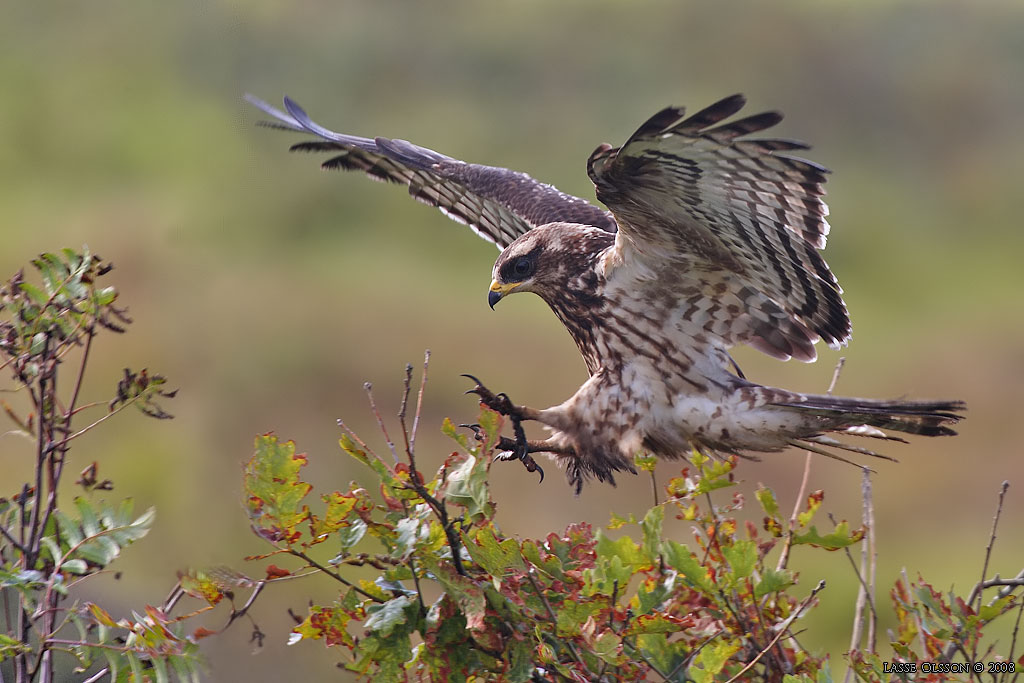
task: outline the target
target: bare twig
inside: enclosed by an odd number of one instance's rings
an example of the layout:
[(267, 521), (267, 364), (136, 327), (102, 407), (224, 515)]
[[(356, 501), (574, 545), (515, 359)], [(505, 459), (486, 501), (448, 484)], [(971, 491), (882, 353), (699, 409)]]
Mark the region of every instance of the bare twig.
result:
[(428, 369), (430, 358), (430, 350), (425, 350), (421, 382), (417, 397), (417, 404), (410, 439), (410, 445), (409, 449), (411, 453), (415, 451), (415, 444), (417, 433), (422, 411), (423, 398), (428, 376)]
[[(416, 414), (414, 419), (413, 430), (407, 442), (405, 453), (410, 468), (408, 484), (428, 505), (438, 519), (446, 536), (452, 555), (453, 564), (458, 574), (467, 576), (462, 562), (461, 553), (462, 544), (450, 518), (444, 501), (436, 498), (428, 491), (424, 485), (415, 460), (415, 437), (421, 412), (423, 394), (426, 383), (430, 353), (428, 349), (425, 353), (423, 376), (418, 396)], [(411, 365), (407, 365), (406, 372), (406, 397), (410, 381)], [(400, 415), (403, 419), (406, 403), (404, 398)], [(375, 409), (383, 432), (384, 427), (381, 419)], [(389, 445), (395, 454), (393, 444), (388, 439)]]
[[(851, 650), (857, 649), (863, 637), (865, 621), (867, 621), (867, 647), (869, 652), (875, 652), (877, 614), (875, 608), (875, 574), (877, 555), (874, 540), (873, 500), (870, 473), (863, 471), (862, 487), (863, 513), (862, 522), (869, 532), (862, 546), (860, 567), (854, 569), (859, 582), (859, 586), (854, 615), (854, 621), (851, 638)], [(852, 554), (847, 550), (847, 555), (852, 562)]]
[(406, 423), (406, 419), (408, 399), (411, 391), (411, 384), (413, 368), (412, 363), (407, 363), (405, 369), (405, 376), (403, 382), (403, 394), (398, 416), (403, 436), (404, 444), (406, 452), (410, 449), (410, 444), (409, 433)]
[[(1005, 495), (1009, 487), (1009, 481), (1004, 481), (1001, 485), (989, 540), (986, 549), (981, 580), (974, 586), (967, 600), (967, 605), (973, 605), (977, 599), (977, 609), (981, 609), (983, 591), (988, 588), (999, 586), (1003, 587), (991, 602), (1002, 598), (1011, 593), (1015, 588), (1024, 584), (1024, 569), (1015, 579), (1005, 580), (1001, 579), (997, 576), (989, 581), (985, 579), (988, 569), (992, 549), (994, 545), (998, 523), (1001, 516)], [(948, 644), (942, 655), (943, 661), (949, 661), (958, 647), (955, 641)]]
[(369, 382), (364, 382), (364, 390), (366, 391), (371, 409), (377, 421), (386, 443), (393, 456), (395, 463), (399, 463), (399, 456), (392, 440), (389, 435), (383, 420), (376, 405), (372, 390), (372, 384)]
[[(998, 524), (1002, 512), (1005, 496), (1010, 485), (1009, 481), (1003, 481), (1000, 487), (998, 498), (997, 508), (993, 520), (989, 539), (986, 549), (979, 585), (985, 583), (988, 572), (989, 563), (996, 536)], [(973, 604), (975, 596), (977, 598), (978, 604), (976, 609), (980, 609), (982, 602), (982, 590), (976, 587), (972, 592), (968, 604)]]
[(1024, 614), (1024, 601), (1021, 601), (1017, 611), (1017, 615), (1012, 635), (1011, 643), (1009, 652), (1007, 656), (1007, 661), (1015, 661), (1016, 646), (1022, 617)]
[(828, 388), (826, 392), (828, 395), (832, 395), (842, 370), (845, 364), (846, 358), (844, 357), (840, 357), (836, 365)]
[(803, 475), (790, 519), (785, 542), (777, 565), (777, 570), (781, 571), (786, 568), (792, 545), (801, 504), (805, 499), (809, 479), (812, 456), (812, 453), (808, 452), (806, 454)]
[[(795, 527), (801, 504), (805, 497), (809, 479), (812, 457), (812, 451), (806, 450), (805, 456), (804, 470), (799, 490), (795, 502), (786, 539), (777, 566), (778, 571), (786, 568), (793, 541)], [(834, 369), (826, 394), (832, 395), (846, 361), (846, 357), (840, 357)]]

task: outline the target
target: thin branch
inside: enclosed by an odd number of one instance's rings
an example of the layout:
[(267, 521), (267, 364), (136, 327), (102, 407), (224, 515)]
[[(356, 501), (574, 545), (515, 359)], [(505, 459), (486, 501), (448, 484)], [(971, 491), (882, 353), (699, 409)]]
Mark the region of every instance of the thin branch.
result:
[(338, 418), (335, 423), (367, 453), (372, 456), (378, 461), (383, 462), (383, 461), (370, 446), (363, 441), (357, 434), (344, 423), (342, 419)]
[[(981, 582), (979, 585), (981, 589), (986, 589), (999, 586), (1008, 587), (1017, 587), (1024, 586), (1024, 569), (1022, 572), (1012, 579), (1002, 579), (997, 575), (992, 579)], [(1001, 599), (1013, 591), (1004, 590), (997, 596), (996, 600)]]
[(832, 377), (828, 388), (825, 394), (832, 395), (846, 361), (846, 357), (840, 357), (834, 369)]
[(777, 633), (764, 649), (763, 649), (735, 675), (729, 679), (726, 683), (734, 683), (742, 678), (775, 644), (784, 635), (795, 620), (806, 608), (819, 592), (825, 588), (825, 581), (821, 579), (811, 593), (783, 623), (779, 628)]
[(245, 616), (255, 601), (266, 585), (267, 581), (260, 581), (256, 583), (251, 594), (242, 608), (236, 610), (233, 608), (228, 620), (225, 624), (219, 631), (225, 630), (239, 618)]
[(786, 568), (793, 541), (795, 534), (795, 529), (801, 505), (805, 498), (809, 479), (812, 457), (812, 453), (806, 452), (804, 469), (800, 487), (797, 494), (793, 510), (789, 520), (789, 527), (787, 531), (786, 539), (777, 566), (777, 571), (781, 571)]
[[(866, 619), (865, 606), (870, 616), (868, 623), (867, 644), (869, 652), (875, 652), (877, 613), (875, 607), (875, 572), (877, 560), (877, 552), (875, 547), (873, 501), (870, 473), (863, 471), (862, 487), (863, 511), (862, 522), (868, 530), (868, 534), (862, 547), (860, 568), (853, 567), (859, 582), (859, 586), (854, 615), (854, 622), (851, 637), (851, 650), (857, 649), (861, 641)], [(849, 560), (853, 563), (852, 554), (845, 548)]]
[(430, 350), (425, 350), (421, 382), (417, 397), (417, 404), (410, 439), (410, 444), (409, 448), (410, 452), (414, 452), (417, 433), (422, 411), (423, 398), (428, 376), (428, 370), (430, 358)]
[[(851, 565), (851, 568), (854, 573), (860, 587), (866, 590), (868, 585), (851, 553), (848, 548), (843, 548), (844, 551)], [(874, 612), (874, 602), (870, 593), (867, 595), (867, 602), (871, 611)], [(837, 523), (830, 513), (829, 516), (834, 525)], [(853, 642), (851, 644), (851, 648), (855, 648), (857, 643)]]
[[(1005, 496), (1010, 485), (1009, 481), (1003, 481), (1000, 487), (997, 506), (993, 521), (989, 540), (986, 548), (980, 582), (981, 584), (985, 583), (992, 551), (996, 538), (996, 534), (999, 520), (1002, 512)], [(976, 609), (980, 610), (982, 603), (982, 591), (976, 588), (971, 594), (971, 598), (968, 602), (969, 605), (973, 603), (975, 594), (977, 594), (978, 605)]]
[(672, 671), (667, 674), (668, 680), (673, 680), (678, 672), (685, 667), (687, 667), (705, 647), (724, 633), (726, 629), (720, 629), (710, 636), (690, 652), (687, 655)]
[(310, 566), (314, 567), (334, 579), (354, 590), (358, 593), (378, 603), (386, 602), (369, 593), (346, 579), (336, 572), (319, 563), (302, 551), (290, 547), (287, 552), (305, 561)]
[[(813, 453), (805, 449), (805, 458), (804, 469), (800, 487), (795, 502), (793, 511), (790, 517), (790, 523), (785, 542), (776, 569), (780, 571), (786, 568), (793, 541), (795, 527), (799, 512), (800, 506), (805, 497), (809, 480), (811, 464)], [(846, 357), (840, 357), (834, 369), (826, 394), (832, 395), (846, 361)]]
[[(986, 580), (990, 557), (996, 536), (997, 527), (1002, 511), (1005, 495), (1009, 487), (1009, 481), (1003, 481), (1000, 487), (996, 512), (993, 519), (992, 528), (986, 550), (982, 578), (973, 588), (966, 602), (972, 606), (977, 599), (979, 610), (982, 605), (982, 594), (985, 589), (998, 586), (1004, 587), (990, 603), (1009, 595), (1017, 586), (1024, 585), (1024, 570), (1021, 571), (1015, 579), (1007, 580), (1000, 579), (997, 575), (993, 580)], [(953, 655), (956, 648), (956, 642), (950, 642), (944, 650), (942, 655), (943, 661), (948, 661)]]
[(411, 391), (411, 384), (413, 368), (412, 363), (407, 363), (405, 369), (405, 376), (403, 382), (403, 394), (398, 416), (403, 436), (405, 449), (407, 452), (410, 448), (409, 430), (407, 429), (406, 420), (408, 399)]
[(397, 451), (393, 442), (389, 435), (383, 420), (376, 405), (372, 392), (372, 384), (369, 382), (364, 382), (364, 390), (366, 391), (372, 411), (377, 421), (386, 443), (393, 456), (395, 463), (399, 463), (399, 457)]
[(106, 420), (118, 414), (142, 398), (141, 395), (130, 398), (122, 403), (102, 417), (96, 420), (80, 430), (70, 435), (51, 445), (51, 449), (66, 449), (67, 443), (81, 436), (90, 431)]
[(1022, 600), (1018, 609), (1012, 636), (1010, 649), (1007, 657), (1007, 661), (1016, 661), (1015, 657), (1016, 647), (1021, 621), (1024, 614), (1024, 602)]
[(16, 539), (12, 536), (5, 526), (0, 523), (0, 532), (9, 543), (23, 555), (25, 554), (25, 547)]

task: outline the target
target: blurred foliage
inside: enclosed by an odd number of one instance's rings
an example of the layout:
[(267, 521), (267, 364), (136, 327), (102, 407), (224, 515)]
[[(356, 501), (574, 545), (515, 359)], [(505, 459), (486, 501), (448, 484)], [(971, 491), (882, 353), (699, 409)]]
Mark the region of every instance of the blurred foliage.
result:
[[(352, 177), (317, 172), (314, 159), (284, 153), (286, 140), (256, 128), (241, 95), (294, 96), (319, 122), (345, 132), (402, 137), (469, 160), (518, 168), (580, 196), (593, 197), (582, 163), (598, 142), (620, 142), (643, 119), (669, 103), (698, 107), (732, 92), (746, 92), (754, 109), (780, 108), (787, 116), (778, 133), (814, 143), (809, 157), (835, 170), (828, 187), (833, 229), (826, 254), (845, 289), (855, 328), (840, 392), (868, 396), (946, 396), (966, 399), (971, 408), (960, 437), (901, 447), (876, 482), (881, 577), (895, 579), (901, 566), (935, 566), (937, 586), (973, 584), (977, 572), (969, 552), (990, 511), (974, 503), (1021, 469), (1017, 411), (1024, 402), (1024, 272), (1017, 262), (1024, 243), (1017, 206), (1024, 151), (1019, 114), (1024, 108), (1024, 9), (1017, 0), (853, 2), (696, 1), (516, 3), (341, 1), (30, 2), (15, 0), (0, 7), (0, 79), (5, 97), (0, 122), (0, 272), (12, 273), (27, 257), (61, 244), (87, 244), (115, 263), (137, 331), (97, 351), (90, 370), (99, 379), (148, 362), (161, 367), (182, 389), (175, 430), (154, 440), (149, 427), (126, 421), (117, 435), (98, 430), (76, 448), (82, 466), (103, 456), (104, 475), (137, 493), (138, 508), (159, 507), (160, 545), (118, 560), (153, 585), (94, 582), (95, 601), (129, 609), (164, 586), (161, 572), (188, 557), (211, 566), (254, 551), (237, 499), (230, 497), (247, 435), (267, 431), (300, 435), (310, 452), (329, 452), (337, 440), (335, 417), (360, 414), (361, 387), (427, 348), (434, 349), (434, 395), (423, 424), (469, 419), (474, 404), (461, 396), (460, 372), (476, 372), (530, 406), (558, 403), (578, 387), (586, 372), (564, 330), (540, 302), (521, 296), (495, 314), (484, 303), (494, 248), (395, 190)], [(642, 516), (649, 486), (641, 477), (567, 496), (556, 476), (536, 490), (526, 472), (507, 472), (491, 483), (508, 532), (535, 538), (579, 520), (603, 525), (609, 508)], [(210, 680), (279, 680), (276, 638), (254, 659), (245, 633), (211, 653)], [(764, 383), (821, 391), (838, 354), (824, 350), (818, 365), (779, 364), (739, 348), (736, 355), (748, 377)], [(810, 615), (809, 645), (834, 654), (846, 648), (846, 612), (857, 591), (853, 581), (830, 584), (827, 600)], [(838, 517), (853, 517), (860, 497), (855, 476), (841, 464), (820, 463), (811, 475)], [(799, 485), (802, 458), (782, 454), (742, 469), (748, 494), (762, 480), (790, 501)], [(6, 481), (22, 481), (32, 465), (30, 444), (9, 435), (0, 439)], [(309, 464), (307, 478), (319, 486), (352, 478), (354, 460), (325, 458)], [(103, 382), (85, 382), (84, 401), (108, 400)], [(442, 453), (444, 436), (424, 428), (423, 446)], [(814, 568), (826, 573), (846, 559), (822, 554)], [(1008, 500), (1007, 518), (1024, 517), (1024, 496)], [(1024, 548), (1006, 545), (1000, 560), (1019, 565)], [(398, 405), (398, 391), (382, 386), (381, 405)], [(282, 610), (303, 600), (283, 597), (263, 608)], [(365, 432), (374, 422), (356, 417), (351, 426)]]
[(0, 368), (12, 379), (2, 387), (5, 394), (26, 396), (32, 412), (21, 412), (3, 400), (3, 408), (13, 427), (5, 435), (19, 436), (34, 445), (33, 477), (20, 484), (8, 479), (0, 496), (0, 595), (4, 608), (0, 616), (0, 662), (9, 661), (11, 681), (49, 683), (73, 669), (76, 674), (108, 672), (110, 681), (141, 680), (150, 675), (160, 682), (168, 680), (168, 664), (181, 680), (198, 680), (198, 648), (160, 608), (146, 606), (145, 614), (115, 621), (102, 606), (82, 600), (83, 585), (108, 572), (124, 548), (149, 534), (156, 512), (151, 508), (136, 518), (130, 498), (113, 506), (95, 498), (114, 487), (109, 479), (100, 481), (97, 462), (86, 467), (77, 482), (84, 494), (67, 501), (67, 466), (71, 452), (81, 439), (108, 419), (133, 405), (149, 416), (164, 419), (171, 417), (157, 402), (174, 397), (161, 376), (125, 369), (112, 401), (86, 404), (79, 401), (85, 372), (96, 336), (103, 331), (122, 333), (130, 321), (122, 307), (115, 305), (118, 295), (114, 288), (100, 283), (111, 267), (89, 252), (66, 249), (59, 253), (44, 253), (32, 261), (36, 277), (28, 277), (20, 270), (0, 287)]

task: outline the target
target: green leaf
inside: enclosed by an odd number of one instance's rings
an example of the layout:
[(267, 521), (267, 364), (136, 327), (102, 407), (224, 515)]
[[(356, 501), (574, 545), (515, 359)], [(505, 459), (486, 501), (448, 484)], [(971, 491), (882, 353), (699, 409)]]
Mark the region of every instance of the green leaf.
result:
[(88, 566), (85, 560), (81, 559), (72, 559), (65, 562), (60, 566), (60, 570), (71, 573), (81, 575), (88, 573)]
[(556, 634), (561, 637), (571, 637), (580, 633), (583, 624), (592, 616), (601, 610), (602, 606), (599, 602), (590, 600), (578, 602), (569, 600), (563, 603), (558, 610), (556, 616)]
[(472, 455), (467, 455), (462, 463), (448, 473), (447, 501), (465, 507), (467, 515), (473, 520), (489, 517), (493, 514), (493, 505), (490, 500), (488, 486), (486, 464)]
[(307, 506), (301, 502), (313, 487), (300, 479), (300, 470), (308, 463), (305, 454), (296, 454), (294, 441), (280, 442), (274, 434), (258, 436), (255, 442), (255, 453), (245, 467), (244, 479), (249, 517), (259, 535), (274, 543), (295, 544), (301, 537), (301, 531), (297, 530), (298, 525), (308, 519), (310, 514)]
[(847, 521), (841, 521), (831, 533), (820, 535), (815, 527), (811, 526), (806, 533), (793, 535), (793, 545), (807, 544), (819, 547), (832, 551), (847, 547), (856, 543), (863, 539), (866, 530), (862, 527), (851, 533)]
[(781, 513), (774, 493), (772, 489), (760, 485), (755, 494), (755, 495), (765, 513), (770, 517), (774, 519), (781, 519)]
[(33, 284), (26, 282), (19, 283), (19, 288), (28, 295), (33, 302), (41, 306), (45, 305), (49, 300), (49, 296)]
[(406, 622), (408, 616), (406, 609), (415, 602), (411, 596), (401, 595), (382, 604), (374, 604), (367, 607), (367, 617), (363, 624), (366, 629), (379, 632), (383, 636), (388, 636), (395, 627)]
[(652, 565), (652, 557), (626, 534), (615, 540), (611, 539), (598, 529), (596, 550), (598, 559), (603, 560), (619, 559), (622, 565), (634, 569)]
[(665, 513), (664, 507), (659, 506), (650, 509), (644, 517), (641, 523), (641, 527), (643, 535), (643, 546), (645, 555), (652, 560), (660, 555), (661, 550), (663, 521)]
[(720, 639), (711, 642), (703, 648), (696, 658), (694, 666), (690, 668), (689, 673), (696, 683), (710, 683), (721, 672), (731, 656), (740, 649), (740, 644)]
[(775, 569), (767, 568), (761, 574), (761, 579), (755, 587), (755, 598), (759, 599), (768, 594), (783, 591), (794, 585), (792, 572), (787, 570), (777, 571)]
[(367, 524), (361, 519), (357, 519), (352, 521), (350, 525), (346, 527), (342, 527), (338, 532), (338, 539), (343, 550), (348, 550), (354, 547), (364, 536), (368, 528)]
[(293, 629), (289, 644), (293, 644), (299, 640), (306, 639), (323, 639), (328, 647), (342, 644), (350, 646), (354, 644), (352, 637), (347, 630), (347, 626), (351, 619), (349, 612), (336, 603), (334, 606), (328, 607), (312, 606), (308, 617), (298, 626)]
[(312, 526), (311, 533), (315, 539), (333, 533), (350, 524), (349, 516), (358, 501), (358, 497), (351, 495), (344, 495), (336, 491), (322, 496), (322, 500), (326, 503), (325, 516), (321, 519), (315, 517), (311, 518)]
[(808, 498), (806, 510), (798, 514), (798, 521), (801, 527), (806, 527), (813, 518), (823, 502), (824, 493), (821, 489), (809, 494)]
[(722, 552), (732, 569), (731, 575), (734, 580), (740, 580), (750, 576), (755, 568), (758, 557), (758, 551), (756, 543), (751, 540), (739, 540), (730, 545), (723, 547)]
[(532, 680), (532, 675), (535, 667), (534, 663), (533, 648), (527, 639), (513, 640), (509, 654), (509, 662), (505, 677), (509, 683), (526, 683)]
[(480, 527), (470, 534), (470, 542), (466, 543), (465, 547), (474, 561), (478, 564), (493, 577), (499, 578), (509, 569), (525, 571), (526, 567), (519, 544), (513, 539), (498, 540), (493, 527), (489, 526)]
[(441, 564), (432, 556), (421, 556), (421, 561), (434, 575), (442, 585), (449, 596), (459, 607), (465, 616), (468, 628), (475, 630), (484, 629), (484, 618), (486, 611), (486, 599), (482, 588), (470, 578), (458, 574), (450, 564)]
[(669, 565), (678, 571), (686, 580), (688, 584), (708, 595), (713, 595), (717, 593), (710, 570), (703, 566), (689, 548), (675, 541), (670, 540), (665, 543), (665, 558)]
[(402, 484), (397, 480), (393, 471), (383, 462), (377, 457), (365, 451), (356, 444), (348, 434), (344, 434), (339, 440), (339, 444), (345, 452), (374, 471), (385, 485), (390, 488), (402, 488)]
[(419, 542), (424, 541), (429, 537), (429, 523), (417, 517), (409, 517), (399, 521), (395, 528), (397, 539), (397, 543), (393, 556), (406, 561), (413, 552)]

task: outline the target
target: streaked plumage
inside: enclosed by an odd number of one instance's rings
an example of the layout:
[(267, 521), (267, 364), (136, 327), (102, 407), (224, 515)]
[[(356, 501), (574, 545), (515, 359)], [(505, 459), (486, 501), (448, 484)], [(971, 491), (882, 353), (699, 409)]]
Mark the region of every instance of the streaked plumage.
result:
[(885, 437), (879, 428), (926, 435), (948, 435), (964, 404), (957, 401), (881, 401), (803, 394), (757, 385), (739, 375), (726, 350), (744, 343), (779, 359), (815, 360), (818, 339), (834, 347), (846, 343), (852, 330), (838, 283), (820, 254), (829, 230), (822, 198), (826, 169), (789, 153), (807, 148), (796, 140), (747, 138), (778, 123), (782, 115), (767, 112), (727, 122), (745, 103), (735, 94), (687, 118), (681, 108), (665, 108), (642, 125), (620, 148), (602, 145), (589, 157), (588, 171), (606, 211), (515, 171), (463, 162), (401, 140), (349, 136), (323, 129), (286, 97), (284, 113), (251, 96), (249, 101), (276, 119), (270, 126), (312, 134), (316, 139), (295, 144), (291, 149), (330, 153), (323, 167), (363, 171), (375, 179), (405, 184), (413, 197), (436, 207), (503, 249), (494, 267), (490, 304), (513, 292), (532, 291), (544, 299), (570, 332), (587, 364), (590, 377), (570, 400), (543, 411), (517, 407), (517, 416), (543, 422), (553, 433), (547, 441), (531, 444), (530, 451), (549, 451), (564, 465), (577, 491), (589, 474), (614, 484), (614, 471), (633, 471), (632, 456), (644, 449), (668, 458), (683, 457), (693, 448), (716, 453), (772, 452), (794, 444), (821, 452), (821, 445), (874, 455), (870, 450), (837, 442), (828, 431)]

